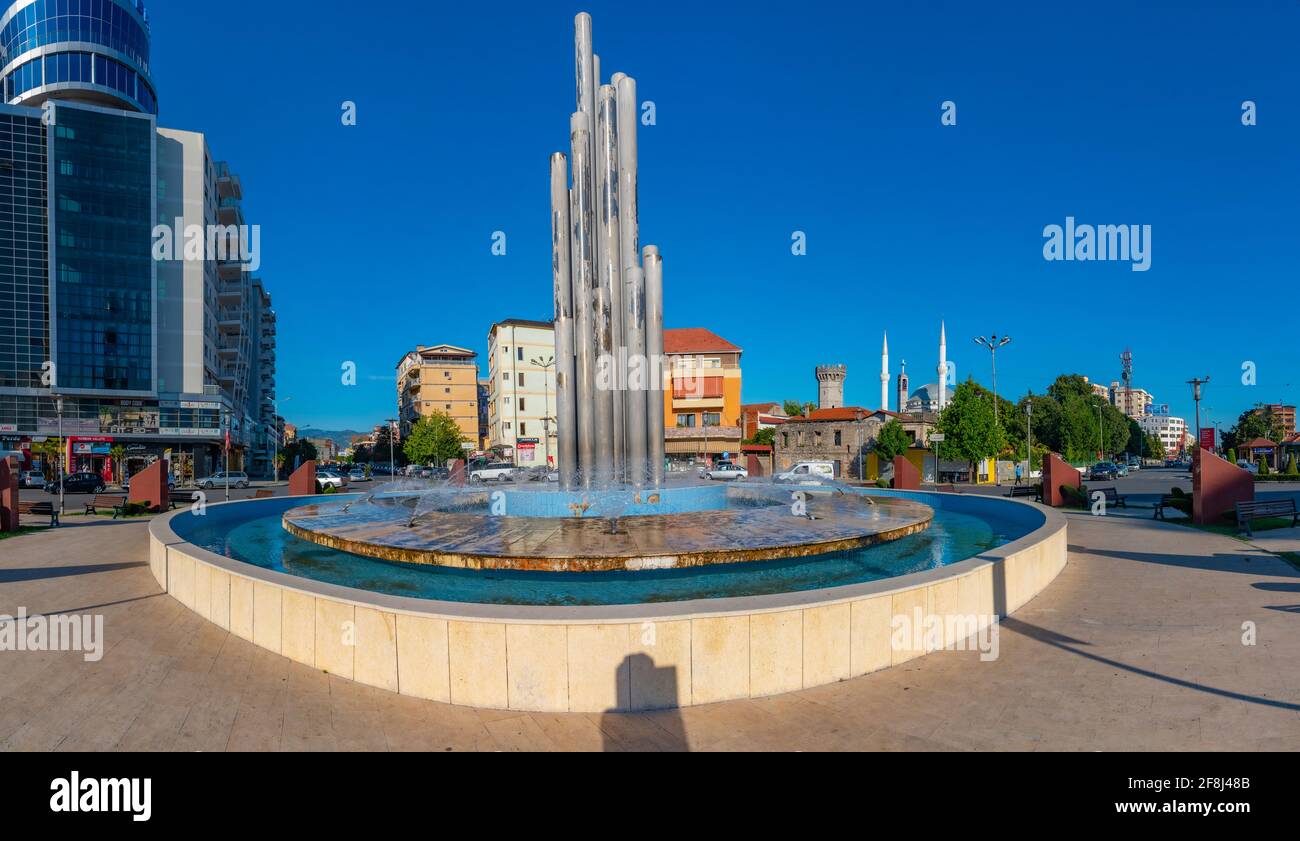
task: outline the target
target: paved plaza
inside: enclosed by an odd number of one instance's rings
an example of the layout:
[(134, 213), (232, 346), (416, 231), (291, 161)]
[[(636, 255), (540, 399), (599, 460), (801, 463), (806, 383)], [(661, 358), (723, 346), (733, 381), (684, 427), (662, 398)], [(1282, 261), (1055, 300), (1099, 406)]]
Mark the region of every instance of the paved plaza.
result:
[[(1234, 539), (1137, 518), (1070, 515), (1070, 564), (1044, 593), (1002, 624), (999, 659), (981, 663), (978, 652), (942, 652), (855, 680), (775, 697), (646, 714), (534, 714), (471, 709), (427, 702), (357, 685), (273, 655), (208, 623), (159, 590), (145, 562), (147, 522), (75, 518), (55, 533), (39, 532), (0, 542), (0, 613), (104, 614), (106, 650), (102, 663), (86, 663), (80, 653), (0, 653), (0, 750), (774, 750), (1011, 749), (1082, 750), (1177, 749), (1300, 750), (1300, 633), (1300, 572), (1283, 561)], [(1243, 623), (1255, 623), (1257, 645), (1242, 645)]]

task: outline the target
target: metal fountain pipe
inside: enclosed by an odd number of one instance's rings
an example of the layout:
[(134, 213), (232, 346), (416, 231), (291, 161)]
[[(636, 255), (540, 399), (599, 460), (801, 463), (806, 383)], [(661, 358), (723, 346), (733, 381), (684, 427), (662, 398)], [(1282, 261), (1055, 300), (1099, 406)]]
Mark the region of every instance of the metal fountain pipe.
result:
[(663, 380), (665, 367), (663, 333), (663, 272), (662, 259), (656, 246), (648, 245), (643, 250), (645, 296), (645, 332), (646, 352), (651, 374), (647, 399), (647, 426), (649, 469), (652, 484), (657, 487), (664, 482), (664, 405)]
[(645, 377), (650, 374), (645, 367), (646, 288), (643, 268), (630, 266), (624, 269), (631, 306), (627, 320), (629, 353), (635, 355), (634, 364), (639, 367), (640, 376), (629, 381), (627, 396), (627, 424), (628, 478), (635, 487), (644, 487), (649, 477), (648, 422), (648, 404)]
[(610, 309), (609, 316), (611, 378), (612, 438), (612, 478), (616, 483), (625, 480), (626, 458), (626, 419), (623, 375), (627, 349), (624, 324), (623, 281), (621, 250), (620, 196), (618, 114), (616, 91), (613, 85), (601, 85), (597, 95), (598, 118), (600, 130), (598, 160), (602, 190), (597, 200), (601, 215), (599, 224), (601, 263), (598, 268), (602, 289), (607, 289)]
[[(639, 291), (634, 288), (626, 268), (640, 268), (637, 191), (637, 172), (638, 162), (637, 145), (636, 84), (632, 77), (620, 73), (616, 75), (619, 187), (621, 277), (623, 281), (622, 306), (623, 335), (627, 361), (644, 360), (644, 322), (634, 329), (636, 298), (641, 297), (640, 310), (644, 313), (644, 280)], [(624, 390), (625, 422), (625, 443), (627, 467), (631, 479), (639, 486), (646, 480), (644, 469), (633, 466), (633, 458), (639, 466), (647, 457), (644, 440), (633, 441), (637, 413), (644, 417), (646, 403)], [(629, 366), (625, 363), (622, 367), (625, 376)]]
[(618, 230), (616, 193), (617, 175), (616, 165), (611, 166), (611, 159), (616, 160), (617, 146), (613, 92), (612, 86), (604, 85), (598, 90), (596, 115), (597, 153), (595, 162), (596, 200), (596, 280), (597, 288), (595, 318), (596, 348), (598, 362), (597, 391), (593, 393), (596, 403), (596, 471), (602, 483), (616, 481), (615, 441), (617, 436), (613, 366), (616, 352), (615, 341), (616, 286), (615, 281), (618, 258)]
[(571, 116), (571, 135), (573, 198), (570, 221), (573, 241), (571, 260), (574, 309), (575, 405), (577, 420), (578, 458), (581, 482), (584, 487), (590, 487), (593, 471), (597, 463), (596, 387), (595, 286), (592, 174), (590, 151), (591, 122), (589, 113), (579, 112)]
[(566, 489), (574, 488), (577, 444), (575, 424), (573, 305), (571, 263), (570, 251), (571, 247), (570, 202), (567, 158), (563, 152), (552, 153), (550, 164), (552, 219), (555, 360), (556, 392), (556, 421), (558, 428), (558, 453), (561, 485)]
[(592, 21), (590, 14), (583, 12), (575, 16), (575, 66), (576, 100), (575, 106), (578, 111), (590, 114), (594, 113), (595, 80), (598, 74), (594, 68)]

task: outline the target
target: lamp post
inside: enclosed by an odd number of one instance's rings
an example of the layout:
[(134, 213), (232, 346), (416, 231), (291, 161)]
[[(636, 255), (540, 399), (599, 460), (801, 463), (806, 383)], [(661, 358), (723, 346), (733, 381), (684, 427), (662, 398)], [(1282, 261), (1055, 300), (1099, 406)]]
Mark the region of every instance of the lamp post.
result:
[(1102, 407), (1099, 403), (1097, 407), (1099, 424), (1099, 442), (1098, 459), (1100, 460), (1104, 458), (1104, 437), (1103, 422)]
[(395, 480), (395, 439), (398, 420), (389, 418), (385, 420), (389, 427), (390, 472), (390, 478)]
[(1202, 398), (1201, 387), (1211, 381), (1208, 375), (1204, 378), (1194, 378), (1186, 383), (1193, 386), (1193, 396), (1195, 405), (1196, 419), (1196, 446), (1200, 447), (1200, 402)]
[(223, 467), (225, 501), (230, 501), (230, 441), (231, 425), (233, 418), (231, 411), (227, 409), (222, 410), (224, 433), (223, 447), (224, 461), (224, 469)]
[(65, 515), (65, 503), (64, 490), (65, 486), (64, 475), (64, 463), (66, 444), (63, 437), (62, 424), (63, 400), (62, 396), (55, 396), (55, 403), (57, 419), (58, 435), (60, 450), (56, 468), (56, 477), (59, 483), (59, 494), (60, 516)]
[(1032, 483), (1032, 409), (1033, 405), (1032, 403), (1033, 395), (1031, 389), (1027, 395), (1025, 410), (1027, 427), (1027, 474), (1026, 478)]
[(996, 351), (1011, 342), (1011, 338), (1006, 336), (1000, 337), (994, 334), (987, 338), (981, 336), (974, 339), (975, 343), (985, 347), (991, 351), (992, 369), (993, 401), (995, 416), (995, 425), (998, 421), (997, 385), (996, 374)]
[(549, 440), (550, 434), (549, 385), (547, 378), (549, 371), (556, 365), (554, 356), (547, 356), (544, 361), (539, 357), (531, 360), (531, 364), (543, 368), (544, 402), (543, 428), (544, 430), (545, 464), (548, 472), (550, 468), (550, 459)]
[[(272, 435), (273, 443), (273, 468), (274, 482), (278, 484), (279, 478), (279, 467), (278, 460), (280, 440), (279, 424), (278, 399), (268, 396), (265, 399), (273, 403)], [(287, 397), (284, 402), (292, 401), (292, 397)]]

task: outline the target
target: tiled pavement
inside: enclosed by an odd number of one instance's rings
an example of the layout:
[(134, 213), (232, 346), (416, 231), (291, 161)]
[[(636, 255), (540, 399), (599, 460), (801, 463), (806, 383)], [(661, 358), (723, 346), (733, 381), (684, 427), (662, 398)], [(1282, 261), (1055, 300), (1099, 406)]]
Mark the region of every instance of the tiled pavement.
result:
[[(0, 613), (103, 613), (108, 647), (101, 663), (86, 663), (78, 653), (0, 652), (0, 750), (665, 750), (1026, 749), (1071, 750), (1189, 749), (1300, 750), (1300, 572), (1238, 541), (1148, 520), (1071, 514), (1069, 566), (1044, 593), (1003, 624), (998, 660), (982, 664), (976, 652), (943, 652), (852, 681), (781, 696), (650, 714), (559, 715), (476, 710), (411, 699), (351, 683), (266, 652), (207, 623), (159, 590), (146, 565), (146, 523), (71, 518), (62, 530), (0, 541)], [(1243, 623), (1255, 623), (1257, 645), (1242, 645)]]

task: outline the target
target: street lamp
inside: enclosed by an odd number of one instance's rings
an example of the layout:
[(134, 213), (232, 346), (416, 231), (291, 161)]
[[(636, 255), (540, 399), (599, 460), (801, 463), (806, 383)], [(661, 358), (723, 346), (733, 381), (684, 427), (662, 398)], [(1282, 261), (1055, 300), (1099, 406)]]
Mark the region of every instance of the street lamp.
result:
[(55, 402), (59, 444), (60, 448), (56, 470), (56, 477), (59, 483), (59, 500), (61, 517), (65, 515), (64, 478), (64, 461), (66, 449), (66, 442), (64, 441), (62, 427), (63, 400), (62, 396), (55, 396)]
[(549, 370), (555, 366), (555, 360), (553, 356), (548, 356), (544, 361), (539, 357), (531, 360), (531, 364), (543, 368), (544, 402), (543, 428), (544, 430), (545, 464), (548, 472), (550, 468), (549, 431), (550, 424), (549, 395), (549, 384), (547, 378)]
[[(998, 405), (996, 371), (996, 353), (999, 348), (1003, 347), (1011, 342), (1011, 338), (1006, 336), (1000, 337), (994, 334), (987, 338), (981, 336), (974, 339), (976, 343), (989, 349), (991, 353), (992, 369), (993, 403), (995, 418), (995, 427), (998, 423)], [(995, 484), (1000, 484), (997, 467), (997, 461), (995, 456), (993, 466)]]
[(1104, 450), (1104, 433), (1103, 424), (1102, 405), (1098, 403), (1097, 407), (1099, 423), (1099, 443), (1098, 458), (1099, 460), (1103, 459), (1105, 455)]
[(1025, 410), (1027, 427), (1027, 474), (1026, 478), (1032, 483), (1032, 403), (1033, 395), (1031, 389), (1027, 395)]
[[(279, 467), (278, 460), (280, 440), (280, 433), (278, 423), (279, 416), (278, 405), (278, 399), (268, 396), (265, 399), (273, 403), (272, 435), (273, 443), (273, 462), (274, 480), (277, 484), (279, 480)], [(293, 398), (288, 396), (283, 402), (290, 402)]]
[(389, 427), (390, 472), (390, 478), (395, 480), (396, 476), (395, 471), (395, 437), (397, 429), (398, 420), (390, 418), (385, 420)]
[(1193, 386), (1193, 393), (1196, 415), (1196, 445), (1199, 449), (1200, 443), (1200, 402), (1202, 398), (1201, 393), (1201, 387), (1210, 381), (1208, 374), (1204, 379), (1194, 378), (1186, 383)]

